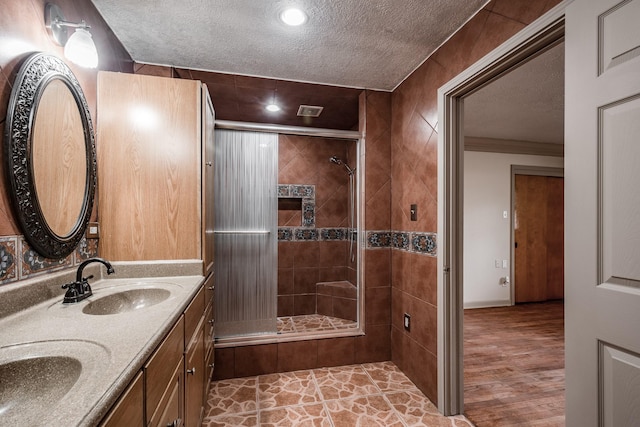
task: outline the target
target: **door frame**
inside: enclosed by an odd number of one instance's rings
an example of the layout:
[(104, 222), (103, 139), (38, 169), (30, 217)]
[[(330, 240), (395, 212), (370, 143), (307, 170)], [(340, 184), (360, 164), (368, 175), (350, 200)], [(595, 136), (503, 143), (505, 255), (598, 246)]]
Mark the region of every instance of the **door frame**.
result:
[(538, 176), (559, 177), (564, 178), (564, 168), (554, 167), (515, 165), (511, 165), (511, 195), (510, 248), (510, 271), (509, 273), (511, 278), (510, 285), (510, 304), (515, 306), (515, 288), (516, 284), (515, 263), (515, 205), (515, 175), (531, 175)]
[(463, 174), (464, 141), (463, 120), (463, 98), (471, 94), (526, 61), (533, 58), (564, 40), (564, 21), (565, 9), (572, 0), (565, 0), (447, 83), (438, 90), (438, 221), (439, 251), (437, 259), (438, 319), (437, 343), (438, 347), (437, 361), (438, 381), (438, 410), (445, 415), (461, 414), (463, 410), (464, 389), (463, 378)]

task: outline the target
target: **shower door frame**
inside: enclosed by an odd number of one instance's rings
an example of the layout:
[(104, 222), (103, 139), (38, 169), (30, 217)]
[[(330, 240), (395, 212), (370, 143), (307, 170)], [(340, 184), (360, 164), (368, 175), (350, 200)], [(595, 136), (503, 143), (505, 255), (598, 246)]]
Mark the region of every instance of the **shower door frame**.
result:
[(363, 254), (365, 239), (363, 229), (364, 221), (364, 206), (362, 194), (364, 187), (364, 139), (361, 132), (318, 128), (290, 126), (221, 120), (215, 120), (215, 129), (221, 129), (296, 135), (348, 140), (356, 142), (356, 208), (357, 208), (355, 225), (357, 240), (357, 273), (356, 277), (358, 294), (358, 304), (357, 327), (338, 330), (279, 334), (257, 335), (251, 335), (223, 338), (216, 341), (216, 348), (235, 347), (241, 345), (252, 345), (295, 341), (364, 335), (365, 303), (364, 287), (362, 281)]

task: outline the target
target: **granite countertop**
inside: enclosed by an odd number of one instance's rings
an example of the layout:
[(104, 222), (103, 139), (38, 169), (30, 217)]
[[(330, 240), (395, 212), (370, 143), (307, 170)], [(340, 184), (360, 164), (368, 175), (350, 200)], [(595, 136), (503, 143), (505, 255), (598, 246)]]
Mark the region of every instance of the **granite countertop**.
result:
[[(0, 366), (14, 361), (48, 356), (64, 362), (52, 372), (44, 371), (32, 379), (28, 374), (13, 380), (14, 384), (24, 381), (19, 387), (21, 393), (37, 395), (39, 399), (30, 401), (28, 396), (10, 401), (0, 392), (0, 424), (16, 426), (37, 425), (94, 426), (100, 421), (137, 373), (182, 313), (205, 279), (197, 273), (202, 272), (202, 263), (194, 263), (176, 270), (156, 263), (113, 263), (116, 274), (91, 282), (93, 296), (74, 304), (62, 304), (62, 293), (20, 310), (0, 317)], [(97, 315), (83, 313), (84, 308), (101, 297), (131, 289), (139, 289), (145, 287), (164, 289), (169, 292), (167, 298), (150, 306), (117, 314)], [(74, 383), (73, 378), (80, 363), (82, 368), (78, 378)], [(11, 293), (0, 294), (5, 306)], [(26, 406), (17, 410), (11, 408), (12, 404)], [(54, 387), (49, 382), (49, 376), (56, 378)], [(47, 285), (49, 289), (57, 288), (61, 283)], [(67, 368), (71, 374), (60, 375)]]

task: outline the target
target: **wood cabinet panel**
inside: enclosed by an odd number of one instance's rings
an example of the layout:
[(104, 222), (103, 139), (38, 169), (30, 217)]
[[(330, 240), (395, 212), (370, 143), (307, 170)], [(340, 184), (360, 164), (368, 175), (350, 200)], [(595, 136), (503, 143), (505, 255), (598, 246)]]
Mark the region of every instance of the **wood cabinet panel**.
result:
[(205, 277), (213, 271), (214, 255), (214, 136), (215, 112), (208, 91), (207, 86), (203, 84), (202, 91), (203, 92), (202, 99), (203, 124), (202, 129), (202, 156), (203, 160), (202, 173), (202, 202), (204, 222), (202, 228), (204, 272)]
[(100, 182), (98, 195), (101, 230), (100, 251), (102, 256), (112, 261), (125, 260), (201, 259), (201, 210), (201, 83), (196, 81), (106, 72), (99, 72), (98, 79), (97, 153)]
[(203, 336), (204, 332), (203, 323), (200, 324), (196, 338), (186, 353), (185, 364), (185, 427), (196, 427), (200, 426), (204, 403), (203, 398), (204, 394), (205, 376), (205, 368), (204, 359), (205, 357)]
[(141, 371), (134, 379), (107, 416), (100, 425), (102, 427), (115, 427), (128, 426), (133, 427), (137, 426), (140, 427), (144, 426), (144, 399), (143, 376)]
[(213, 301), (215, 290), (215, 286), (214, 273), (212, 272), (206, 279), (204, 284), (205, 294), (205, 304), (208, 305), (212, 303)]
[(175, 366), (182, 360), (184, 349), (184, 316), (181, 316), (179, 320), (155, 353), (150, 359), (144, 368), (146, 393), (146, 412), (147, 420), (152, 420), (154, 414), (158, 408), (161, 400), (167, 389), (168, 384), (170, 384), (175, 375)]
[(215, 351), (212, 345), (207, 352), (206, 350), (205, 357), (205, 374), (204, 379), (205, 383), (205, 387), (203, 391), (203, 403), (206, 407), (208, 397), (208, 393), (210, 385), (212, 380), (214, 367), (215, 367), (215, 355), (214, 357)]
[(205, 351), (209, 351), (213, 344), (214, 337), (213, 336), (214, 327), (213, 310), (213, 304), (210, 304), (205, 312), (204, 317), (204, 335)]
[(184, 312), (185, 324), (185, 333), (184, 337), (185, 341), (185, 349), (193, 339), (196, 330), (203, 317), (205, 308), (205, 294), (204, 287), (202, 287)]
[(157, 409), (155, 413), (148, 423), (149, 426), (160, 427), (182, 427), (184, 419), (184, 379), (183, 360), (181, 357), (177, 365), (176, 365), (171, 378), (165, 389)]

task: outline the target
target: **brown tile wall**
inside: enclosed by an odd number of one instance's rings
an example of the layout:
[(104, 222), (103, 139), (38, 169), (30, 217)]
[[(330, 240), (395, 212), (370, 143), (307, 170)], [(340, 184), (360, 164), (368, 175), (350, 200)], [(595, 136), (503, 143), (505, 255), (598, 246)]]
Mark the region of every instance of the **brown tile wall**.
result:
[(358, 301), (358, 296), (357, 289), (354, 285), (347, 281), (334, 281), (330, 282), (324, 282), (318, 283), (316, 290), (317, 294), (317, 300), (316, 313), (322, 315), (335, 317), (350, 320), (357, 321)]
[[(355, 168), (355, 143), (323, 138), (288, 135), (279, 135), (279, 165), (278, 184), (285, 184), (315, 185), (316, 223), (317, 228), (348, 227), (348, 175), (343, 167), (329, 162), (329, 158), (335, 155)], [(311, 314), (316, 313), (317, 296), (316, 287), (317, 282), (348, 280), (348, 243), (344, 241), (280, 241), (278, 245), (279, 254), (278, 279), (278, 316), (285, 316)], [(278, 226), (283, 227), (300, 227), (302, 223), (301, 210), (278, 210)]]
[[(400, 85), (392, 94), (391, 172), (392, 176), (391, 197), (391, 230), (437, 232), (437, 89), (512, 36), (557, 4), (560, 0), (493, 0), (477, 14)], [(392, 249), (392, 360), (433, 402), (437, 402), (437, 364), (436, 333), (437, 329), (436, 274), (436, 258)], [(409, 205), (417, 203), (419, 215), (417, 223), (409, 220)], [(404, 331), (402, 320), (403, 313), (411, 314), (411, 332)]]
[[(391, 318), (391, 253), (389, 249), (365, 250), (363, 272), (363, 283), (365, 287), (365, 336), (310, 340), (296, 342), (216, 349), (214, 379), (220, 379), (329, 366), (335, 366), (391, 360), (390, 330)], [(366, 229), (390, 229), (390, 170), (391, 93), (366, 91), (361, 95), (360, 106), (361, 116), (360, 125), (366, 132), (365, 183), (363, 197), (366, 204), (365, 221)], [(348, 268), (355, 272), (355, 265), (349, 264)], [(354, 150), (350, 159), (356, 154)]]
[[(44, 52), (58, 56), (64, 59), (62, 47), (57, 45), (47, 32), (44, 22), (44, 14), (45, 0), (0, 0), (0, 80), (0, 134), (4, 132), (7, 110), (13, 82), (24, 59), (33, 52)], [(0, 275), (0, 283), (25, 278), (32, 274), (72, 267), (76, 259), (75, 255), (59, 262), (41, 259), (43, 268), (34, 269), (35, 264), (20, 259), (26, 247), (19, 236), (21, 232), (10, 205), (4, 170), (0, 172), (0, 250), (4, 258), (8, 253), (13, 255), (14, 264), (13, 269), (3, 266)], [(67, 20), (77, 22), (83, 19), (91, 26), (91, 32), (99, 54), (99, 69), (123, 72), (132, 72), (132, 61), (129, 55), (104, 21), (90, 0), (59, 0), (55, 3), (61, 8)], [(80, 83), (88, 103), (94, 127), (96, 126), (96, 78), (98, 70), (88, 70), (67, 62)], [(97, 199), (91, 218), (97, 219)], [(12, 278), (7, 278), (7, 271), (18, 271)], [(12, 237), (4, 240), (7, 235)], [(5, 164), (3, 159), (0, 164)]]

